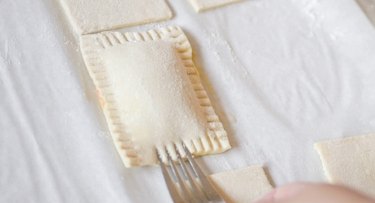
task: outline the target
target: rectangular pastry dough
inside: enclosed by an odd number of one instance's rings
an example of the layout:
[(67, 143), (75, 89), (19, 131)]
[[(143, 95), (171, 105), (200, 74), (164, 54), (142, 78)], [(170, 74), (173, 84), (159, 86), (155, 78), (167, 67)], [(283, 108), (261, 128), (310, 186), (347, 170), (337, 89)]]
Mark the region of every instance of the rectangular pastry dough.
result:
[(194, 8), (197, 12), (205, 11), (211, 9), (223, 6), (233, 3), (238, 2), (243, 0), (190, 0), (190, 2)]
[(375, 134), (369, 134), (371, 135), (355, 136), (336, 140), (320, 142), (315, 144), (315, 148), (320, 155), (323, 165), (323, 167), (330, 182), (347, 185), (356, 188), (357, 190), (365, 192), (375, 197)]
[(250, 203), (258, 199), (264, 195), (272, 190), (273, 188), (268, 179), (266, 175), (262, 166), (252, 166), (242, 169), (236, 170), (218, 173), (210, 175), (210, 179), (211, 181), (227, 203)]
[(185, 35), (179, 27), (170, 27), (138, 33), (107, 32), (82, 36), (81, 45), (83, 55), (87, 68), (94, 83), (97, 88), (103, 111), (115, 144), (126, 167), (152, 165), (157, 163), (156, 152), (157, 147), (165, 161), (165, 146), (172, 157), (176, 157), (174, 145), (181, 150), (183, 142), (194, 155), (202, 155), (222, 152), (230, 148), (226, 132), (213, 108), (205, 90), (202, 85), (196, 68), (192, 60), (192, 49)]
[(79, 34), (84, 34), (124, 27), (154, 22), (168, 19), (172, 17), (172, 13), (165, 0), (87, 0), (61, 0), (61, 3), (69, 19)]

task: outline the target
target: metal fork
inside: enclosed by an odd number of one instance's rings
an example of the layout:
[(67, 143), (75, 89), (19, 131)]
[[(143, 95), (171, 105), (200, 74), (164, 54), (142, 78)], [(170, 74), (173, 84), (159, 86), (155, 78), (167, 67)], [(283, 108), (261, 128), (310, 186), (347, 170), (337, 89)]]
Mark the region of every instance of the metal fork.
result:
[(219, 196), (210, 183), (207, 177), (200, 168), (194, 160), (190, 152), (184, 144), (183, 147), (187, 159), (184, 160), (181, 155), (176, 146), (175, 145), (175, 150), (177, 154), (178, 163), (175, 163), (172, 159), (167, 149), (166, 149), (169, 166), (166, 165), (162, 160), (158, 151), (156, 149), (157, 154), (160, 164), (163, 175), (171, 197), (174, 203), (196, 203), (219, 202), (223, 202), (222, 198)]

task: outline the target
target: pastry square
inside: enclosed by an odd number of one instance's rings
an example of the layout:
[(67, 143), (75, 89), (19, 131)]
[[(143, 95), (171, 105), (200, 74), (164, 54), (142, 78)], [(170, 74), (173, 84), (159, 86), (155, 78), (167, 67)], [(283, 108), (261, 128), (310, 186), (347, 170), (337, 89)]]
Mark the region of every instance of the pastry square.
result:
[(194, 8), (197, 12), (205, 11), (211, 9), (223, 6), (233, 3), (238, 2), (243, 0), (190, 0), (190, 2)]
[(223, 172), (210, 175), (210, 179), (219, 193), (223, 196), (225, 202), (230, 203), (249, 203), (254, 201), (260, 198), (268, 192), (270, 192), (273, 188), (268, 179), (266, 175), (262, 166), (251, 166), (246, 168)]
[(62, 0), (61, 4), (66, 14), (76, 30), (80, 34), (87, 34), (107, 30), (143, 24), (169, 19), (172, 17), (172, 13), (165, 0), (88, 0)]
[(375, 197), (375, 134), (357, 136), (321, 142), (315, 144), (315, 148), (320, 155), (323, 165), (323, 167), (330, 182), (347, 185), (357, 189)]
[(188, 40), (179, 27), (169, 27), (145, 32), (130, 32), (126, 33), (114, 32), (105, 32), (97, 34), (81, 36), (81, 48), (88, 71), (97, 89), (99, 99), (110, 131), (117, 149), (126, 167), (140, 166), (157, 164), (156, 148), (161, 155), (163, 160), (166, 160), (166, 147), (172, 158), (176, 158), (176, 148), (182, 151), (183, 143), (195, 155), (201, 155), (219, 153), (231, 148), (224, 128), (213, 108), (205, 90), (202, 85), (196, 68), (192, 59), (192, 49)]

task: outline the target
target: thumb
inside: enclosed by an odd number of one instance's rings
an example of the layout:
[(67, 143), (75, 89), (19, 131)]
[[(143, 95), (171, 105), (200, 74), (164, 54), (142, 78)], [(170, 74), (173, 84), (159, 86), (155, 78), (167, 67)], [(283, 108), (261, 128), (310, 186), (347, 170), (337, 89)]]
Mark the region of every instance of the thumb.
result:
[(321, 203), (330, 203), (334, 202), (347, 203), (357, 202), (355, 203), (375, 203), (375, 201), (359, 193), (342, 186), (326, 184), (297, 183), (293, 183), (276, 189), (271, 192), (258, 201), (257, 203), (314, 203), (318, 202)]

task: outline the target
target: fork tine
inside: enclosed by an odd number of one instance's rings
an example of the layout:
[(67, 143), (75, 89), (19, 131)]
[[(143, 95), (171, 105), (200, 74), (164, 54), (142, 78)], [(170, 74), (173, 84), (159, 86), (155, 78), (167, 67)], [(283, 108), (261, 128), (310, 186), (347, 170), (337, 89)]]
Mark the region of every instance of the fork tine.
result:
[(162, 161), (159, 153), (157, 149), (156, 151), (157, 157), (160, 163), (160, 165), (165, 182), (169, 191), (171, 197), (174, 203), (184, 203), (183, 199), (182, 199), (177, 190), (167, 170), (166, 166), (163, 161)]
[(190, 185), (191, 191), (193, 195), (194, 200), (196, 200), (196, 202), (200, 202), (200, 203), (208, 201), (197, 184), (196, 184), (187, 168), (186, 164), (177, 148), (176, 147), (177, 156), (183, 173), (185, 178), (187, 179)]
[(221, 198), (217, 193), (210, 183), (207, 177), (199, 167), (196, 163), (192, 157), (192, 155), (188, 149), (187, 148), (185, 144), (183, 144), (183, 147), (187, 156), (188, 162), (193, 170), (196, 176), (202, 184), (203, 190), (204, 193), (209, 200), (214, 201), (221, 200)]
[(167, 152), (167, 157), (173, 173), (176, 178), (181, 190), (182, 195), (181, 193), (182, 198), (186, 200), (188, 202), (192, 202), (192, 199), (188, 189), (187, 189), (185, 184), (180, 174), (177, 169), (176, 165), (172, 159), (168, 151)]

